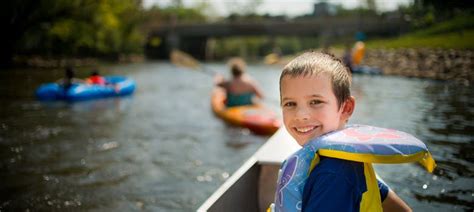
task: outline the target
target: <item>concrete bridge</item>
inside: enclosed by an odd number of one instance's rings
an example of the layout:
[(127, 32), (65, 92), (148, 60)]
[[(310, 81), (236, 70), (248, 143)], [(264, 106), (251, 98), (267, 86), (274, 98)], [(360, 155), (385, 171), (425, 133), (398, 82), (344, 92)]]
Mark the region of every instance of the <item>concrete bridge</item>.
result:
[(382, 19), (340, 18), (326, 18), (322, 17), (316, 19), (296, 21), (278, 21), (244, 22), (213, 23), (193, 24), (172, 24), (162, 25), (156, 29), (151, 29), (148, 36), (148, 40), (158, 38), (162, 41), (159, 46), (147, 45), (147, 54), (153, 57), (162, 58), (166, 58), (172, 48), (178, 48), (200, 59), (204, 59), (206, 54), (207, 42), (209, 38), (216, 38), (234, 36), (268, 36), (272, 37), (279, 36), (299, 36), (303, 37), (308, 36), (314, 37), (319, 36), (324, 36), (329, 39), (343, 36), (354, 35), (356, 32), (361, 31), (370, 36), (379, 36), (396, 35), (408, 28), (408, 24), (398, 19)]

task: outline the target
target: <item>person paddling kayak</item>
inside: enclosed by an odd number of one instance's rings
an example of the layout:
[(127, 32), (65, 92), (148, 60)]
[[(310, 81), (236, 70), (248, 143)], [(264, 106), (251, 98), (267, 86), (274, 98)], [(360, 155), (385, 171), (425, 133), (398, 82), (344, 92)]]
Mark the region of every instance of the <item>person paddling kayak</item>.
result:
[(232, 76), (232, 79), (226, 81), (223, 76), (219, 74), (216, 74), (214, 80), (216, 85), (225, 89), (227, 96), (226, 106), (229, 107), (248, 105), (254, 104), (253, 100), (255, 95), (258, 99), (263, 99), (263, 94), (256, 82), (249, 77), (245, 72), (246, 65), (244, 60), (240, 58), (233, 58), (229, 60), (229, 65)]

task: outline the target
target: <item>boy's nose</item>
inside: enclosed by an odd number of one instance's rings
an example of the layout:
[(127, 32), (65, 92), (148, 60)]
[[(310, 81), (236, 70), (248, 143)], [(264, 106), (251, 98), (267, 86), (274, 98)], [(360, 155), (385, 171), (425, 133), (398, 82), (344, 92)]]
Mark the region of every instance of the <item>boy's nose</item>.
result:
[(298, 107), (295, 115), (296, 115), (295, 119), (300, 121), (303, 120), (308, 120), (310, 116), (310, 114), (308, 108), (304, 107)]

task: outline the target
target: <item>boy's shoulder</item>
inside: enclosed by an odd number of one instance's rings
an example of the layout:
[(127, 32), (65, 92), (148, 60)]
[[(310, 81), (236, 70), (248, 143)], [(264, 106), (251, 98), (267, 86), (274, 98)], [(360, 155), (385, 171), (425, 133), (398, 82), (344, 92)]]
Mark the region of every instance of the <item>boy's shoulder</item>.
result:
[[(359, 207), (362, 195), (367, 190), (364, 173), (364, 163), (326, 157), (321, 157), (319, 162), (311, 172), (303, 190), (302, 207), (307, 211), (311, 211), (315, 210), (322, 211), (356, 211)], [(336, 202), (342, 202), (345, 204), (333, 204)]]

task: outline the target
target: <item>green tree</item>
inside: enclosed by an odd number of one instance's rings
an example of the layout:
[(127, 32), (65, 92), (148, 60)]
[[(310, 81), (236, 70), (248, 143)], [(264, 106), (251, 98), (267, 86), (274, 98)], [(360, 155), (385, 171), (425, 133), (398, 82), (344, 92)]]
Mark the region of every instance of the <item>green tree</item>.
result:
[(139, 53), (143, 42), (143, 38), (137, 27), (141, 20), (141, 0), (103, 0), (99, 1), (93, 0), (18, 0), (1, 3), (1, 26), (5, 29), (1, 36), (0, 41), (5, 48), (0, 49), (0, 59), (4, 65), (10, 63), (13, 55), (19, 54), (24, 55), (36, 54), (45, 56), (64, 57), (96, 56), (105, 57), (115, 57), (120, 54)]
[(472, 16), (474, 7), (474, 2), (470, 1), (456, 0), (447, 1), (441, 0), (414, 0), (413, 4), (407, 7), (403, 7), (399, 8), (403, 13), (410, 15), (413, 22), (413, 26), (417, 28), (424, 28), (432, 26), (434, 24), (454, 18), (460, 16)]

